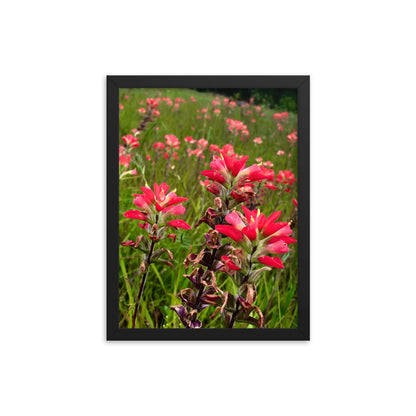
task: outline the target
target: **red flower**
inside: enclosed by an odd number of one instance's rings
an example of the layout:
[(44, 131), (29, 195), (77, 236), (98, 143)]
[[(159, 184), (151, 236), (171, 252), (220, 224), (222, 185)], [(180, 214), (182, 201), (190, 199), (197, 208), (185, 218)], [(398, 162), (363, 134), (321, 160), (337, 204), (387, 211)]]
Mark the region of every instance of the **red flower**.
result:
[(224, 255), (224, 256), (221, 257), (221, 261), (231, 270), (240, 270), (241, 268), (234, 263), (229, 257)]
[(288, 184), (290, 187), (296, 180), (296, 179), (294, 175), (290, 170), (286, 170), (282, 171), (280, 170), (278, 175), (276, 175), (276, 181), (284, 184)]
[(297, 136), (297, 131), (293, 131), (291, 134), (287, 135), (288, 142), (291, 143), (296, 143), (298, 139)]
[(120, 165), (124, 165), (127, 169), (129, 166), (129, 164), (131, 157), (132, 156), (128, 155), (126, 156), (123, 155), (119, 156), (119, 161)]
[(178, 149), (180, 146), (180, 142), (178, 138), (174, 135), (165, 135), (166, 144), (169, 146), (170, 146), (175, 149)]
[(176, 228), (181, 228), (186, 229), (188, 230), (192, 228), (184, 221), (179, 219), (177, 220), (173, 220), (168, 222), (168, 226), (169, 225)]
[(150, 98), (146, 99), (146, 104), (148, 108), (153, 110), (154, 109), (158, 106), (159, 102), (159, 99), (155, 99)]
[(283, 121), (287, 121), (289, 117), (289, 114), (287, 112), (283, 112), (281, 113), (277, 113), (273, 114), (273, 118), (276, 120)]
[[(140, 209), (127, 211), (124, 215), (127, 218), (131, 218), (139, 220), (143, 220), (150, 223), (157, 223), (162, 224), (170, 216), (175, 215), (181, 215), (185, 213), (185, 207), (180, 204), (182, 202), (187, 200), (187, 198), (177, 196), (175, 192), (169, 192), (168, 194), (169, 187), (166, 183), (162, 183), (160, 186), (155, 182), (153, 190), (148, 187), (141, 187), (143, 194), (134, 194), (135, 198), (132, 202)], [(167, 223), (168, 225), (176, 227), (188, 229), (191, 227), (182, 220), (174, 220)]]
[(242, 206), (245, 216), (235, 211), (225, 216), (225, 220), (232, 225), (218, 225), (214, 228), (219, 232), (229, 237), (234, 241), (244, 243), (252, 252), (251, 259), (273, 267), (284, 267), (280, 259), (264, 256), (266, 253), (277, 254), (284, 253), (288, 251), (287, 245), (297, 241), (289, 236), (292, 232), (288, 223), (282, 222), (275, 222), (279, 217), (282, 212), (278, 211), (267, 217), (258, 210), (251, 211), (244, 206)]
[(157, 142), (153, 144), (153, 147), (156, 149), (163, 149), (165, 148), (165, 144), (161, 142)]
[(122, 140), (128, 145), (129, 145), (134, 148), (139, 146), (138, 138), (131, 134), (128, 135), (124, 136), (123, 135)]

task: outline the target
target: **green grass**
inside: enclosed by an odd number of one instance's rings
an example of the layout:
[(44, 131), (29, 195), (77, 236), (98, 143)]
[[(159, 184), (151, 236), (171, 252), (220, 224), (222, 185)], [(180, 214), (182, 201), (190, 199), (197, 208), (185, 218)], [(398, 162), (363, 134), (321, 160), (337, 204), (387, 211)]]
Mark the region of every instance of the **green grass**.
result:
[[(273, 170), (277, 173), (281, 170), (291, 169), (297, 178), (297, 146), (289, 145), (286, 135), (297, 129), (297, 115), (291, 112), (288, 122), (282, 124), (286, 130), (279, 132), (272, 116), (275, 110), (262, 108), (263, 117), (252, 108), (253, 114), (245, 115), (246, 110), (238, 106), (233, 110), (225, 109), (221, 104), (221, 114), (215, 117), (211, 103), (217, 95), (184, 89), (122, 89), (120, 93), (120, 102), (124, 107), (120, 112), (119, 140), (124, 135), (131, 134), (131, 130), (138, 127), (144, 116), (136, 111), (141, 107), (146, 107), (146, 98), (169, 97), (173, 100), (178, 97), (186, 100), (177, 111), (163, 102), (159, 105), (160, 117), (146, 127), (138, 137), (141, 146), (134, 150), (128, 170), (137, 169), (138, 174), (134, 176), (127, 175), (120, 178), (120, 194), (119, 229), (120, 243), (144, 233), (135, 220), (123, 218), (123, 212), (136, 208), (133, 202), (133, 193), (141, 193), (140, 186), (166, 182), (177, 194), (189, 198), (184, 204), (187, 210), (181, 218), (191, 225), (192, 230), (178, 230), (176, 244), (170, 239), (159, 242), (157, 247), (168, 247), (174, 255), (174, 268), (161, 264), (151, 264), (142, 301), (137, 327), (160, 328), (177, 328), (183, 325), (169, 306), (181, 303), (175, 295), (182, 289), (190, 286), (189, 280), (183, 277), (186, 272), (182, 262), (191, 251), (198, 252), (205, 240), (203, 234), (209, 230), (205, 223), (195, 229), (194, 225), (208, 207), (213, 206), (213, 196), (199, 183), (206, 178), (200, 176), (199, 172), (207, 168), (212, 154), (209, 150), (210, 144), (216, 144), (221, 147), (228, 143), (233, 144), (235, 153), (250, 156), (247, 165), (258, 163), (254, 160), (259, 157), (274, 164)], [(265, 326), (269, 328), (295, 328), (297, 324), (297, 244), (292, 244), (289, 252), (281, 256), (285, 266), (283, 270), (275, 269), (263, 275), (257, 285), (257, 297), (256, 304), (263, 312), (267, 312)], [(130, 247), (120, 247), (120, 302), (120, 327), (130, 327), (140, 282), (138, 252)], [(282, 211), (281, 220), (288, 221), (293, 211), (292, 198), (297, 198), (296, 182), (290, 193), (267, 190), (261, 209), (267, 216), (278, 209)], [(167, 168), (167, 160), (157, 156), (152, 146), (156, 141), (164, 142), (165, 134), (174, 134), (181, 142), (177, 160), (171, 161), (175, 168)], [(182, 141), (187, 135), (196, 139), (205, 138), (210, 142), (204, 153), (206, 158), (197, 160), (195, 156), (188, 157), (186, 149), (197, 145)], [(226, 118), (244, 121), (250, 131), (250, 140), (237, 139), (227, 130)], [(213, 320), (209, 318), (215, 308), (209, 306), (198, 315), (204, 327), (222, 327), (220, 313)], [(218, 273), (217, 280), (221, 289), (236, 293), (237, 288), (231, 277), (223, 273)], [(211, 119), (204, 118), (204, 114), (198, 113), (202, 108), (207, 108)], [(263, 144), (252, 143), (255, 137), (262, 137)], [(285, 150), (285, 156), (276, 156), (277, 150)], [(243, 323), (237, 323), (235, 327), (248, 327)], [(192, 95), (198, 102), (189, 101)], [(146, 155), (151, 155), (151, 160), (146, 160)], [(126, 170), (121, 166), (120, 172)], [(296, 238), (296, 228), (293, 235)], [(254, 118), (256, 123), (250, 121)]]

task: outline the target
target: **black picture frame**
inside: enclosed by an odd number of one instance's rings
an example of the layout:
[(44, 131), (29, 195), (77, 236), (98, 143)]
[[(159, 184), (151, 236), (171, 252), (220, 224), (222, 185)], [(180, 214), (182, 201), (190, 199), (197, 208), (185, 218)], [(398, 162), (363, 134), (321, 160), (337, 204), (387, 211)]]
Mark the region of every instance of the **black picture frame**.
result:
[[(107, 340), (256, 340), (310, 340), (310, 170), (310, 76), (118, 76), (108, 75), (107, 80), (107, 297)], [(119, 328), (119, 242), (118, 234), (119, 188), (119, 164), (118, 157), (119, 135), (119, 88), (296, 88), (298, 107), (298, 220), (298, 327), (293, 329), (266, 328), (256, 329), (185, 329), (147, 329), (143, 328), (129, 329)]]

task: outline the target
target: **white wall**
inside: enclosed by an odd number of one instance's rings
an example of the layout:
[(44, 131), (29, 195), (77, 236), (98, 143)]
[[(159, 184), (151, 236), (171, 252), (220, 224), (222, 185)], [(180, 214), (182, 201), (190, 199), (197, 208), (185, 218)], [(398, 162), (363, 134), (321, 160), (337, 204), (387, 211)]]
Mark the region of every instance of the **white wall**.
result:
[[(3, 4), (1, 22), (1, 168), (2, 187), (1, 220), (2, 257), (1, 266), (1, 301), (0, 408), (3, 415), (213, 414), (346, 415), (410, 415), (416, 412), (414, 399), (415, 361), (415, 205), (414, 198), (416, 69), (414, 59), (414, 23), (411, 2), (279, 2), (217, 1), (206, 2), (182, 1), (136, 2), (10, 2)], [(105, 342), (105, 74), (311, 74), (312, 103), (312, 241), (312, 340), (308, 343), (109, 343)]]

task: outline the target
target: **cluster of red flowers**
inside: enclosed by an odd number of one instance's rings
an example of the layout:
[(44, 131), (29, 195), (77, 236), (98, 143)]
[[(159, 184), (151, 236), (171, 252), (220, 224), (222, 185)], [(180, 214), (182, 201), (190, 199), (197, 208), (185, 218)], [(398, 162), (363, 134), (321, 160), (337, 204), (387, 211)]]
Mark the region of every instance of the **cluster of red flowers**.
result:
[(205, 158), (204, 151), (207, 148), (208, 142), (206, 139), (202, 138), (197, 141), (191, 137), (192, 140), (187, 140), (191, 143), (193, 143), (197, 142), (197, 148), (195, 149), (187, 148), (188, 156), (192, 156), (194, 155), (199, 158), (204, 159)]
[[(258, 210), (251, 211), (243, 205), (242, 208), (244, 216), (236, 210), (225, 216), (225, 220), (231, 225), (216, 225), (215, 229), (238, 243), (241, 243), (250, 255), (250, 262), (259, 262), (271, 267), (280, 268), (284, 267), (281, 258), (265, 256), (265, 254), (278, 254), (288, 252), (288, 244), (296, 243), (296, 239), (289, 236), (292, 232), (291, 228), (287, 222), (275, 222), (279, 217), (282, 211), (278, 211), (267, 217)], [(240, 265), (233, 263), (234, 267), (240, 269)], [(226, 257), (228, 263), (232, 262), (230, 258)]]
[(165, 137), (166, 145), (171, 147), (174, 149), (179, 149), (180, 147), (180, 142), (178, 138), (174, 135), (165, 135)]
[(273, 118), (276, 120), (283, 122), (287, 121), (289, 118), (289, 113), (287, 112), (283, 112), (281, 113), (277, 113), (273, 114)]
[(127, 152), (124, 146), (120, 145), (119, 148), (119, 164), (124, 167), (128, 169), (129, 165), (131, 159), (131, 155), (127, 153)]
[(280, 170), (278, 175), (276, 175), (276, 181), (281, 183), (286, 184), (291, 187), (296, 180), (296, 179), (293, 173), (289, 170), (283, 170), (285, 171)]
[(274, 172), (256, 164), (246, 167), (245, 164), (248, 159), (248, 155), (238, 159), (233, 155), (231, 156), (224, 151), (220, 152), (221, 157), (214, 155), (213, 159), (210, 163), (211, 169), (202, 171), (201, 174), (214, 182), (207, 187), (208, 190), (218, 196), (223, 188), (227, 189), (231, 197), (243, 202), (248, 199), (252, 193), (253, 182), (260, 182), (264, 180), (273, 180)]
[(247, 127), (243, 122), (238, 120), (234, 120), (229, 118), (229, 119), (225, 120), (228, 125), (228, 130), (236, 135), (241, 134), (243, 138), (244, 137), (248, 137), (249, 136), (249, 132)]
[(293, 132), (288, 135), (287, 134), (288, 143), (296, 143), (298, 139), (297, 135), (297, 131), (293, 131)]
[[(168, 192), (169, 187), (165, 182), (159, 186), (156, 182), (152, 190), (150, 187), (141, 187), (143, 194), (134, 194), (135, 199), (132, 202), (140, 209), (136, 210), (130, 210), (124, 213), (124, 217), (145, 222), (139, 226), (146, 229), (155, 224), (160, 227), (167, 226), (178, 228), (190, 229), (191, 227), (184, 221), (179, 219), (173, 220), (167, 220), (172, 216), (181, 215), (185, 213), (185, 207), (179, 203), (186, 201), (187, 198), (177, 196), (175, 192)], [(122, 245), (130, 245), (130, 241)]]
[(123, 136), (122, 139), (126, 145), (131, 146), (129, 147), (135, 148), (139, 146), (140, 145), (138, 141), (137, 137), (131, 134), (125, 136)]

